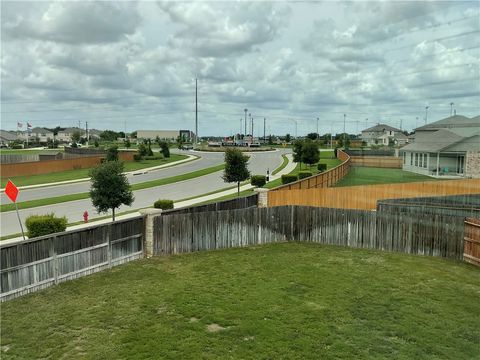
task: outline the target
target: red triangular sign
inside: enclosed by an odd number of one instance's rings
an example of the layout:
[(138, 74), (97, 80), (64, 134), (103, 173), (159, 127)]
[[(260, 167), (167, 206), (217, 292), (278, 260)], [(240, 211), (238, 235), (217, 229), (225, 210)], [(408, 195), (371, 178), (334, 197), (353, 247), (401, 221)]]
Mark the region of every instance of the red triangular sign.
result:
[(15, 203), (19, 192), (18, 188), (9, 180), (5, 188), (5, 194), (9, 197), (11, 201)]

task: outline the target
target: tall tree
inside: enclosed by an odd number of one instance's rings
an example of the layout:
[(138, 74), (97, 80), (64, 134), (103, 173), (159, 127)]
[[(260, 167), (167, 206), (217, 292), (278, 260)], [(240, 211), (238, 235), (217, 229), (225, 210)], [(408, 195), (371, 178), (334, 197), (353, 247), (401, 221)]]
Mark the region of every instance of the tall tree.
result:
[(106, 152), (106, 161), (118, 161), (118, 147), (117, 145), (113, 145), (109, 147)]
[(91, 184), (90, 195), (92, 203), (99, 213), (106, 212), (110, 209), (112, 210), (112, 220), (115, 221), (115, 209), (119, 207), (123, 204), (130, 206), (133, 202), (134, 198), (130, 185), (126, 176), (123, 172), (123, 162), (112, 161), (110, 162), (106, 162), (91, 170), (90, 174), (91, 178)]
[(300, 164), (301, 166), (302, 158), (302, 151), (304, 142), (300, 140), (296, 140), (293, 145), (293, 161)]
[(81, 132), (77, 130), (76, 130), (72, 133), (71, 138), (72, 143), (76, 144), (80, 141), (81, 137)]
[(291, 140), (291, 136), (288, 132), (285, 137), (285, 140), (288, 144)]
[(307, 138), (313, 140), (317, 140), (318, 136), (318, 134), (316, 133), (309, 133), (308, 135), (307, 133)]
[(320, 153), (318, 148), (318, 144), (315, 142), (309, 141), (305, 141), (303, 144), (302, 149), (302, 153), (301, 155), (302, 161), (310, 166), (318, 162), (320, 158)]
[(247, 180), (250, 176), (250, 173), (247, 167), (248, 157), (242, 154), (240, 150), (232, 148), (228, 148), (225, 153), (225, 168), (224, 173), (222, 177), (224, 181), (230, 183), (237, 182), (237, 193), (239, 197), (240, 191), (240, 182)]

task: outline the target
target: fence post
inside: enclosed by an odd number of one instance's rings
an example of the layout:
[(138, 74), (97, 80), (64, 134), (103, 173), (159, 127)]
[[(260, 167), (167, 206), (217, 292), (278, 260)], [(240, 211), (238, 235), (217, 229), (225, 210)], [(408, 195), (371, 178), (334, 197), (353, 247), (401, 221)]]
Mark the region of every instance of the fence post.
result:
[(107, 241), (107, 253), (108, 267), (111, 268), (112, 266), (112, 248), (111, 244), (112, 230), (112, 225), (108, 225), (107, 228), (107, 235), (106, 233)]
[(268, 207), (268, 193), (269, 189), (263, 188), (255, 188), (254, 190), (257, 194), (258, 198), (257, 207), (260, 208)]
[(54, 285), (58, 284), (58, 264), (57, 253), (55, 247), (56, 237), (55, 235), (52, 239), (52, 248), (53, 266)]
[(150, 257), (154, 255), (154, 218), (161, 215), (162, 209), (149, 208), (140, 210), (140, 213), (146, 217), (145, 224), (144, 235), (145, 233), (144, 240), (144, 252), (146, 257)]

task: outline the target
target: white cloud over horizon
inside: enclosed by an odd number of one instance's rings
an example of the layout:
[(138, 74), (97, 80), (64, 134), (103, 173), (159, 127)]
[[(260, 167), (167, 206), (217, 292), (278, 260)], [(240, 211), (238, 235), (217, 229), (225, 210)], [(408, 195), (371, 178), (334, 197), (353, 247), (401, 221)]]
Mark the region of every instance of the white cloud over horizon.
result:
[(454, 2), (410, 1), (380, 2), (169, 2), (28, 2), (2, 1), (1, 6), (1, 128), (14, 129), (18, 121), (46, 127), (79, 125), (88, 121), (90, 128), (123, 130), (152, 129), (194, 129), (195, 76), (199, 84), (199, 135), (225, 135), (238, 131), (246, 107), (257, 121), (267, 117), (267, 133), (282, 134), (294, 132), (294, 121), (298, 122), (298, 135), (315, 131), (318, 116), (321, 133), (343, 131), (343, 113), (347, 114), (347, 131), (353, 133), (379, 122), (411, 129), (424, 124), (425, 106), (429, 106), (428, 121), (438, 120), (450, 115), (450, 103), (454, 102), (457, 113), (470, 117), (480, 115), (480, 4), (474, 1)]

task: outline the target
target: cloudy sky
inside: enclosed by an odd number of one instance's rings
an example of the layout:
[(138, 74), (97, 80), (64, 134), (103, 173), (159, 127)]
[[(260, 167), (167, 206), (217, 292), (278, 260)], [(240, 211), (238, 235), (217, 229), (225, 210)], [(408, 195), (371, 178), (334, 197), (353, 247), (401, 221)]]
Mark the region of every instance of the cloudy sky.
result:
[(198, 77), (199, 103), (199, 135), (223, 135), (241, 131), (246, 107), (254, 120), (254, 134), (263, 133), (263, 119), (266, 118), (266, 132), (276, 134), (294, 133), (296, 123), (298, 135), (316, 131), (317, 119), (320, 133), (342, 133), (346, 113), (346, 130), (352, 134), (380, 122), (410, 130), (425, 123), (425, 106), (429, 106), (428, 122), (450, 116), (451, 102), (459, 115), (473, 116), (480, 115), (480, 2), (402, 1), (362, 2), (319, 1), (315, 2), (261, 2), (257, 1), (221, 2), (65, 2), (39, 2), (1, 1), (1, 129), (15, 129), (18, 122), (47, 127), (82, 125), (88, 122), (90, 128), (123, 130), (152, 129), (194, 129), (195, 109), (195, 77)]

